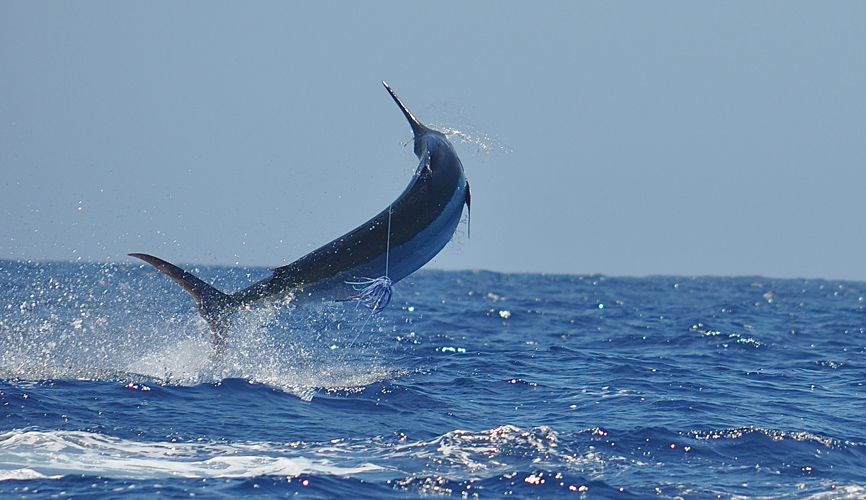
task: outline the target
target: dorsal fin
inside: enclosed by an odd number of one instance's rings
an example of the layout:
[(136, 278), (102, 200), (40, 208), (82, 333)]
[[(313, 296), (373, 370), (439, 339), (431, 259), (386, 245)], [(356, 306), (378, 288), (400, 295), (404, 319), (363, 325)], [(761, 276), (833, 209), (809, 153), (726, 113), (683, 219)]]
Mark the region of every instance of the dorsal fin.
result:
[(467, 209), (467, 238), (471, 237), (470, 236), (471, 220), (471, 193), (470, 186), (468, 180), (466, 180), (465, 185), (466, 192), (465, 195), (465, 202)]

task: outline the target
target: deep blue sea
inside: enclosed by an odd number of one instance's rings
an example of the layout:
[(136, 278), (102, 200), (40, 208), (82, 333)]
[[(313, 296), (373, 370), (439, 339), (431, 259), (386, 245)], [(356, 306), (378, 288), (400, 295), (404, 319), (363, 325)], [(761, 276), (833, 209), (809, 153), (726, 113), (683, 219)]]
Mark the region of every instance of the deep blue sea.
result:
[[(224, 360), (211, 359), (206, 326), (189, 295), (149, 265), (0, 262), (0, 403), (0, 498), (421, 498), (731, 498), (831, 499), (866, 498), (866, 283), (745, 277), (620, 277), (421, 271), (397, 284), (391, 306), (376, 317), (349, 302), (296, 308), (283, 304), (239, 313)], [(267, 275), (268, 270), (208, 267), (191, 270), (225, 290), (235, 290)]]

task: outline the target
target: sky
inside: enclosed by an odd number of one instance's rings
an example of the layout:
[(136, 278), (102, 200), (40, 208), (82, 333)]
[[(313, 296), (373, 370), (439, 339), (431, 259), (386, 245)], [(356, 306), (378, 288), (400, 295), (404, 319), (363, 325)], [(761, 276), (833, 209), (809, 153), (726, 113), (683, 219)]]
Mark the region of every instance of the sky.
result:
[(418, 162), (410, 146), (412, 131), (380, 82), (387, 81), (421, 122), (450, 132), (472, 188), (471, 237), (465, 224), (428, 268), (628, 276), (703, 275), (866, 280), (866, 2), (492, 2), (7, 2), (0, 2), (0, 260), (134, 262), (127, 252), (146, 252), (179, 264), (277, 267), (289, 263), (359, 225), (388, 206), (406, 187)]

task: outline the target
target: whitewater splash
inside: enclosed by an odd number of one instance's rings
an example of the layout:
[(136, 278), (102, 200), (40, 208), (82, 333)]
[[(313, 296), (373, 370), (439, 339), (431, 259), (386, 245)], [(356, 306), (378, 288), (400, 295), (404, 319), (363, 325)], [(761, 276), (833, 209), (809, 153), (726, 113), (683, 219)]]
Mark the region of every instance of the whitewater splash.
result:
[(358, 345), (355, 340), (359, 335), (358, 326), (371, 324), (370, 330), (380, 330), (375, 323), (346, 321), (346, 308), (340, 305), (323, 305), (303, 311), (283, 311), (272, 308), (260, 308), (236, 320), (235, 328), (228, 342), (225, 355), (217, 362), (212, 359), (207, 330), (201, 327), (197, 336), (184, 338), (170, 345), (160, 347), (124, 367), (128, 373), (142, 374), (168, 384), (189, 386), (201, 383), (217, 383), (225, 379), (238, 378), (274, 387), (294, 394), (309, 401), (318, 389), (339, 390), (363, 387), (386, 379), (398, 373), (380, 354), (373, 341)]
[(320, 389), (360, 388), (397, 374), (392, 363), (379, 354), (379, 347), (394, 328), (393, 322), (381, 317), (369, 318), (369, 311), (358, 311), (350, 305), (326, 304), (293, 309), (279, 303), (257, 309), (239, 319), (228, 342), (226, 356), (217, 363), (212, 359), (207, 328), (180, 295), (169, 289), (159, 310), (141, 296), (154, 293), (143, 281), (135, 282), (136, 273), (110, 265), (83, 265), (78, 275), (64, 274), (57, 264), (21, 265), (23, 280), (1, 293), (6, 311), (0, 323), (0, 379), (36, 381), (66, 379), (117, 381), (189, 386), (202, 383), (216, 383), (234, 377), (275, 387), (308, 400)]

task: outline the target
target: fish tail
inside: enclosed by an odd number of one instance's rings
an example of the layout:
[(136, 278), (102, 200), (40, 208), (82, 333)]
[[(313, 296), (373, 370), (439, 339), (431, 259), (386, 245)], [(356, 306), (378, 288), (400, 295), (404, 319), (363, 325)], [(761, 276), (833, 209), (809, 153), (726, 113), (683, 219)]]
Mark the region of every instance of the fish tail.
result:
[(164, 260), (147, 254), (137, 253), (131, 253), (130, 256), (143, 260), (168, 276), (193, 296), (197, 304), (199, 313), (208, 324), (211, 330), (211, 341), (217, 355), (221, 355), (225, 349), (226, 339), (231, 322), (231, 317), (235, 309), (231, 295), (224, 293), (190, 273)]

